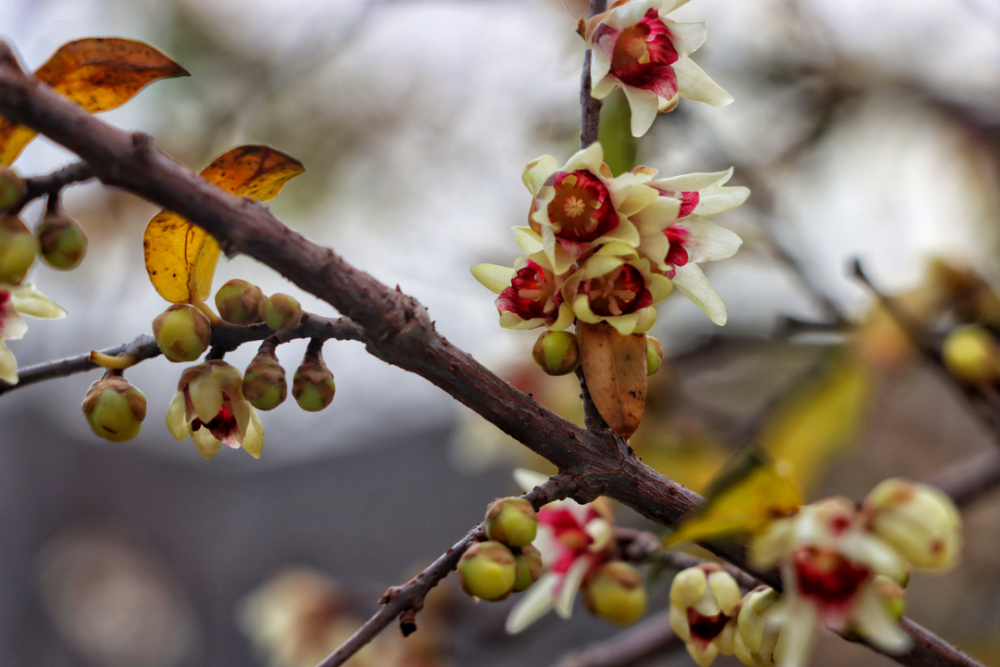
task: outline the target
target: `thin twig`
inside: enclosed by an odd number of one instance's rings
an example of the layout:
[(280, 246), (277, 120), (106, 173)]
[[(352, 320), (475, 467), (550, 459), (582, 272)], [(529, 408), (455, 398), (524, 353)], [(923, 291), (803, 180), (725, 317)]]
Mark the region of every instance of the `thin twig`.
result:
[(95, 178), (95, 174), (88, 164), (78, 161), (49, 174), (25, 179), (27, 186), (27, 191), (17, 208), (21, 208), (27, 203), (42, 196), (57, 193), (70, 184), (82, 182)]
[(567, 655), (557, 663), (555, 667), (627, 667), (663, 653), (669, 650), (683, 645), (672, 629), (666, 613), (658, 613), (605, 641), (588, 646), (581, 650)]

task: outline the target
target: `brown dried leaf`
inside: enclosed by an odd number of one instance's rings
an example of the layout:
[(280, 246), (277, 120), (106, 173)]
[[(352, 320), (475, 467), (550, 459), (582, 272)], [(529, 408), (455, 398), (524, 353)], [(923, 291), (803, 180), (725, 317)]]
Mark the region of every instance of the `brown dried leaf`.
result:
[(635, 334), (623, 336), (605, 322), (595, 324), (577, 323), (577, 336), (583, 371), (591, 396), (598, 410), (611, 429), (623, 437), (628, 438), (635, 432), (641, 422), (646, 397), (647, 375), (646, 338), (644, 334)]

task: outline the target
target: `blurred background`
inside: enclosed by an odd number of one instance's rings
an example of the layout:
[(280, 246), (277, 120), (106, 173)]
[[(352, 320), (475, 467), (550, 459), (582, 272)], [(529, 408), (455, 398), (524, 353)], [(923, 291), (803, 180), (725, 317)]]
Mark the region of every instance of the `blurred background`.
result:
[[(922, 479), (997, 445), (950, 379), (911, 350), (906, 337), (847, 269), (853, 257), (934, 337), (959, 324), (1000, 322), (991, 287), (1000, 276), (1000, 1), (987, 0), (696, 0), (672, 15), (679, 21), (708, 21), (709, 39), (694, 59), (738, 101), (721, 110), (683, 102), (638, 143), (628, 136), (628, 108), (616, 94), (605, 105), (601, 135), (616, 173), (644, 163), (667, 175), (737, 168), (732, 183), (752, 188), (750, 201), (715, 221), (741, 234), (745, 244), (733, 259), (704, 268), (730, 310), (722, 329), (676, 291), (662, 306), (655, 331), (670, 358), (653, 378), (645, 423), (632, 442), (649, 464), (699, 491), (731, 453), (776, 406), (805, 423), (803, 438), (840, 450), (810, 495), (861, 498), (878, 480), (897, 475)], [(329, 342), (324, 351), (340, 391), (323, 413), (304, 413), (291, 402), (262, 416), (267, 436), (261, 460), (227, 449), (210, 461), (172, 438), (162, 423), (181, 369), (159, 357), (127, 373), (148, 398), (148, 419), (136, 440), (116, 446), (92, 436), (78, 407), (97, 372), (32, 386), (0, 397), (0, 664), (113, 667), (246, 666), (309, 667), (351, 633), (387, 586), (404, 581), (463, 535), (494, 497), (514, 493), (513, 466), (549, 469), (426, 381), (373, 359), (356, 343)], [(268, 142), (307, 166), (269, 206), (289, 225), (422, 301), (448, 339), (558, 412), (579, 419), (576, 380), (541, 376), (529, 358), (537, 333), (500, 330), (491, 295), (468, 272), (476, 262), (510, 265), (519, 253), (509, 227), (524, 224), (529, 201), (519, 177), (524, 163), (547, 152), (561, 163), (578, 148), (581, 42), (573, 30), (586, 9), (582, 0), (303, 0), (293, 3), (217, 0), (0, 0), (0, 32), (35, 69), (66, 41), (95, 35), (145, 40), (181, 63), (193, 76), (157, 83), (104, 120), (154, 135), (157, 145), (197, 171), (231, 146)], [(35, 268), (30, 279), (71, 313), (64, 321), (30, 321), (26, 339), (10, 344), (22, 366), (131, 341), (166, 307), (144, 275), (140, 236), (157, 208), (132, 196), (90, 184), (69, 190), (64, 204), (91, 236), (89, 256), (73, 275)], [(548, 617), (516, 639), (505, 636), (502, 623), (513, 601), (474, 607), (451, 577), (419, 616), (420, 631), (404, 642), (392, 627), (356, 665), (542, 665), (618, 631), (579, 610), (570, 622)], [(967, 542), (963, 563), (945, 576), (915, 576), (908, 592), (909, 615), (993, 666), (1000, 662), (1000, 495), (987, 493), (965, 510)], [(308, 311), (331, 316), (332, 310), (248, 258), (221, 262), (215, 284), (237, 277), (298, 296)], [(814, 657), (814, 665), (892, 664), (864, 648), (828, 637)], [(41, 138), (15, 164), (23, 175), (47, 173), (73, 157)], [(809, 412), (840, 391), (844, 372), (864, 375), (847, 415)], [(692, 664), (675, 645), (642, 664)], [(306, 345), (300, 341), (278, 350), (286, 369), (297, 366)], [(256, 350), (249, 344), (226, 358), (242, 369)], [(638, 516), (619, 507), (620, 524), (648, 528)], [(650, 613), (662, 610), (666, 583), (659, 582)], [(29, 225), (42, 213), (37, 203), (24, 212)]]

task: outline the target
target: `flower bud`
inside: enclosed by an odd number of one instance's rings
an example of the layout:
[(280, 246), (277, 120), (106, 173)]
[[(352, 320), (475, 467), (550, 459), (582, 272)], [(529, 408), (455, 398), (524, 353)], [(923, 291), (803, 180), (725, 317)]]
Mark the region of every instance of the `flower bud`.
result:
[(862, 510), (870, 531), (888, 543), (905, 559), (915, 567), (927, 569), (946, 569), (954, 565), (961, 546), (961, 517), (952, 500), (940, 490), (930, 486), (899, 478), (892, 478), (882, 482), (874, 488), (864, 500)]
[(554, 376), (561, 376), (574, 371), (581, 361), (575, 334), (563, 331), (545, 331), (537, 340), (532, 351), (533, 358), (545, 373)]
[(543, 561), (541, 553), (537, 548), (529, 544), (520, 548), (518, 553), (515, 554), (516, 574), (513, 592), (521, 592), (527, 589), (535, 583), (540, 577), (543, 566)]
[(41, 249), (40, 254), (42, 258), (49, 266), (61, 270), (72, 270), (80, 264), (85, 256), (88, 244), (88, 239), (80, 224), (60, 210), (46, 213), (41, 223), (36, 230), (36, 235)]
[(647, 351), (647, 376), (655, 373), (660, 366), (664, 355), (664, 350), (661, 342), (652, 336), (646, 335)]
[(704, 667), (710, 664), (719, 652), (728, 655), (732, 653), (736, 610), (740, 602), (739, 587), (731, 575), (721, 566), (715, 563), (705, 563), (681, 571), (674, 577), (670, 592), (669, 622), (676, 633), (685, 643), (689, 653), (696, 662)]
[(198, 359), (209, 345), (211, 337), (211, 324), (205, 315), (198, 309), (188, 304), (174, 304), (153, 320), (153, 332), (160, 349), (169, 360), (176, 362), (189, 362)]
[(263, 306), (263, 318), (268, 327), (276, 331), (288, 330), (299, 326), (302, 315), (301, 307), (297, 300), (290, 296), (280, 293), (276, 293), (267, 298)]
[(22, 281), (33, 264), (40, 249), (38, 241), (20, 218), (15, 215), (7, 215), (0, 218), (0, 283), (17, 284)]
[(248, 324), (262, 321), (265, 298), (260, 288), (244, 280), (238, 279), (233, 279), (224, 284), (217, 292), (215, 296), (215, 303), (222, 320), (235, 324)]
[(599, 617), (620, 625), (629, 625), (638, 620), (645, 611), (647, 599), (642, 577), (638, 570), (631, 565), (620, 561), (606, 562), (590, 574), (584, 585), (585, 594), (584, 601), (589, 611)]
[(285, 370), (276, 360), (268, 356), (258, 355), (247, 368), (243, 380), (243, 396), (258, 410), (272, 410), (285, 401), (287, 394), (287, 386)]
[(900, 621), (905, 613), (905, 600), (902, 587), (890, 577), (886, 575), (878, 575), (872, 580), (872, 585), (876, 596), (887, 610), (891, 618), (895, 621)]
[(1000, 373), (1000, 346), (992, 335), (981, 326), (974, 325), (957, 328), (949, 333), (942, 346), (942, 357), (945, 365), (951, 374), (958, 379), (971, 384), (988, 384), (996, 381)]
[(538, 523), (536, 513), (530, 502), (521, 498), (509, 497), (496, 500), (489, 505), (485, 519), (486, 532), (489, 540), (497, 541), (512, 547), (522, 547), (531, 543), (536, 537)]
[(134, 438), (138, 433), (146, 414), (146, 399), (143, 393), (122, 378), (113, 376), (93, 383), (87, 393), (82, 405), (83, 412), (91, 428), (96, 435), (113, 442), (122, 442)]
[(0, 167), (0, 212), (8, 210), (18, 205), (27, 193), (27, 185), (24, 179), (12, 169)]
[(516, 580), (517, 570), (514, 556), (506, 546), (498, 542), (489, 541), (473, 544), (463, 555), (458, 566), (461, 584), (464, 591), (470, 595), (488, 601), (498, 601), (506, 598), (512, 591)]
[(768, 616), (779, 598), (777, 591), (765, 586), (760, 586), (743, 598), (739, 605), (736, 624), (736, 631), (733, 638), (733, 652), (739, 660), (750, 667), (765, 667), (776, 663), (775, 654), (779, 639), (781, 626), (774, 623), (768, 623)]
[(320, 411), (329, 406), (334, 397), (336, 388), (332, 372), (324, 364), (304, 363), (299, 366), (294, 375), (292, 393), (298, 404), (303, 410), (314, 412)]

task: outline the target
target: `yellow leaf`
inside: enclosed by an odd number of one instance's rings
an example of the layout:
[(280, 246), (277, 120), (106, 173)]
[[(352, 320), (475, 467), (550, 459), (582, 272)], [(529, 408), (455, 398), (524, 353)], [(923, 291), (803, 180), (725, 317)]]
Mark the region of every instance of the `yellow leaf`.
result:
[[(165, 210), (155, 216), (147, 226), (144, 236), (145, 263), (151, 282), (161, 296), (172, 303), (182, 303), (208, 300), (220, 249), (215, 239), (202, 229), (173, 212)], [(218, 158), (202, 171), (201, 176), (228, 193), (262, 201), (274, 198), (286, 182), (305, 170), (300, 162), (270, 147), (257, 145), (250, 145), (232, 149)]]
[[(33, 75), (56, 92), (81, 106), (90, 114), (114, 109), (128, 101), (147, 85), (158, 80), (189, 75), (186, 70), (155, 48), (140, 42), (115, 38), (87, 38), (67, 43), (61, 47)], [(38, 134), (33, 130), (0, 117), (0, 165), (7, 166), (13, 163), (25, 147)]]
[(645, 404), (647, 385), (647, 362), (646, 339), (644, 334), (621, 335), (611, 326), (605, 322), (592, 324), (577, 322), (577, 334), (582, 366), (588, 389), (596, 407), (610, 428), (623, 437), (628, 438), (635, 432), (641, 421)]

